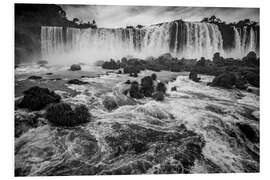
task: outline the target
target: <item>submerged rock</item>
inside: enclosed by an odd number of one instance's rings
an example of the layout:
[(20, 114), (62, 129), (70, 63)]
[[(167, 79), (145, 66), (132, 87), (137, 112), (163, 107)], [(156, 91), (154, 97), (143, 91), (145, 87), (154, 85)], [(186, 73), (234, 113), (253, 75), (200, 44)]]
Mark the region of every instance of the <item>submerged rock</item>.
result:
[(78, 64), (73, 64), (70, 68), (71, 71), (77, 71), (81, 70), (81, 66)]
[(88, 84), (88, 82), (85, 82), (77, 79), (74, 79), (70, 80), (66, 83), (71, 84), (81, 85)]
[(118, 106), (116, 100), (115, 101), (114, 97), (110, 96), (105, 96), (105, 97), (102, 102), (105, 108), (110, 111), (117, 108)]
[(24, 96), (20, 103), (18, 105), (19, 108), (27, 108), (34, 111), (43, 109), (43, 108), (52, 103), (56, 103), (60, 102), (61, 97), (52, 91), (46, 88), (41, 88), (37, 86), (34, 86), (23, 92)]
[(40, 76), (31, 76), (29, 77), (28, 78), (28, 79), (33, 80), (38, 80), (43, 78)]
[(85, 105), (76, 106), (74, 110), (72, 108), (69, 104), (63, 103), (60, 103), (52, 105), (47, 109), (46, 115), (46, 119), (47, 117), (48, 121), (57, 126), (74, 126), (79, 125), (83, 123), (89, 122), (91, 118), (91, 115)]

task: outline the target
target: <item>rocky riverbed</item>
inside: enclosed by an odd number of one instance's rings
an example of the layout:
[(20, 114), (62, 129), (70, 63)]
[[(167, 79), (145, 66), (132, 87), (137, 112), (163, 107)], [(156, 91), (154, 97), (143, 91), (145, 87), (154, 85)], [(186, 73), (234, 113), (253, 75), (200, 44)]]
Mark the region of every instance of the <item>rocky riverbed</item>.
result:
[[(134, 99), (121, 93), (130, 86), (124, 82), (128, 80), (139, 82), (143, 77), (151, 75), (153, 71), (147, 70), (139, 72), (138, 77), (131, 77), (126, 74), (117, 74), (117, 70), (107, 71), (98, 67), (85, 64), (81, 65), (81, 71), (70, 71), (68, 66), (43, 66), (27, 64), (18, 66), (15, 71), (15, 176), (65, 175), (94, 175), (117, 174), (157, 174), (180, 173), (216, 173), (221, 172), (225, 173), (240, 172), (259, 172), (259, 94), (233, 88), (229, 89), (207, 86), (207, 83), (212, 82), (213, 76), (199, 75), (201, 82), (195, 82), (189, 79), (189, 72), (171, 72), (165, 71), (155, 72), (158, 80), (165, 83), (167, 90), (163, 101), (157, 101), (149, 97), (145, 97), (141, 99)], [(46, 116), (47, 107), (34, 111), (16, 106), (23, 97), (23, 92), (33, 86), (43, 87), (53, 91), (61, 97), (61, 102), (72, 106), (84, 105), (91, 114), (89, 122), (70, 127), (58, 126), (49, 122)], [(104, 103), (107, 96), (114, 100), (113, 106)], [(67, 83), (75, 79), (80, 80)]]

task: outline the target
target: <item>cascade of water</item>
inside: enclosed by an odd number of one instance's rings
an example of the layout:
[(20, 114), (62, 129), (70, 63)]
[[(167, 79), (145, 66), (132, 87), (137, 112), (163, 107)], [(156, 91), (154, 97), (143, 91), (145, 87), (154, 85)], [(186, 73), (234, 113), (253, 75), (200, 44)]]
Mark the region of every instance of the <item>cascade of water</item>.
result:
[[(129, 55), (135, 56), (140, 58), (144, 58), (148, 56), (159, 56), (160, 54), (169, 52), (180, 58), (197, 58), (204, 57), (210, 60), (215, 52), (219, 52), (226, 57), (242, 57), (252, 50), (255, 51), (257, 45), (256, 33), (253, 28), (248, 29), (245, 26), (242, 30), (234, 28), (234, 47), (229, 51), (223, 49), (223, 38), (218, 26), (214, 24), (195, 22), (197, 23), (176, 21), (177, 22), (170, 22), (157, 25), (147, 26), (140, 29), (134, 29), (130, 28), (126, 29), (121, 28), (115, 29), (108, 29), (104, 28), (94, 29), (85, 29), (67, 28), (64, 34), (62, 27), (42, 27), (41, 31), (42, 55), (45, 59), (53, 61), (53, 58), (64, 59), (67, 61), (67, 59), (85, 61), (93, 61), (112, 58), (117, 59)], [(67, 40), (64, 43), (63, 39)]]

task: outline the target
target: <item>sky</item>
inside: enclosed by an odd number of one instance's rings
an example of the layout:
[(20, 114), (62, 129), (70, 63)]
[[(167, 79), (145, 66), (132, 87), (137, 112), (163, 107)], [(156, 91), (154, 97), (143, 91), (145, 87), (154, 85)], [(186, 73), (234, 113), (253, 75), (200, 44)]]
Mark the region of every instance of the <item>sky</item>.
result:
[(144, 25), (148, 25), (180, 19), (187, 21), (201, 21), (205, 17), (210, 17), (212, 14), (219, 18), (223, 21), (228, 22), (234, 22), (248, 18), (248, 19), (259, 22), (259, 8), (231, 8), (209, 7), (197, 7), (163, 6), (127, 6), (105, 5), (60, 5), (66, 12), (68, 19), (72, 20), (75, 16), (84, 22), (92, 22), (93, 18), (96, 22), (98, 27), (110, 28), (125, 27), (129, 25), (135, 26), (139, 24)]

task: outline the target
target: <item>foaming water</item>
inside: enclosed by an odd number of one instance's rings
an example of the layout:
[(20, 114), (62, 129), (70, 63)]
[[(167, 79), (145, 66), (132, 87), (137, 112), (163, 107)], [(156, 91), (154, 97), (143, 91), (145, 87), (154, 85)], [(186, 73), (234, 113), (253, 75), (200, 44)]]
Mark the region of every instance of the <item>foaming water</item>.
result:
[[(148, 98), (140, 100), (131, 101), (121, 94), (121, 90), (128, 75), (119, 75), (114, 73), (91, 78), (82, 78), (82, 80), (89, 83), (85, 85), (68, 85), (66, 86), (81, 93), (73, 97), (69, 96), (63, 97), (63, 101), (72, 104), (85, 104), (93, 116), (93, 121), (75, 128), (58, 128), (49, 124), (31, 130), (16, 139), (16, 155), (15, 159), (17, 168), (22, 168), (27, 175), (56, 175), (101, 174), (183, 173), (240, 172), (258, 172), (259, 163), (256, 158), (259, 154), (259, 142), (252, 142), (245, 137), (236, 124), (243, 123), (250, 125), (255, 131), (259, 131), (259, 122), (247, 116), (247, 110), (259, 112), (259, 96), (247, 92), (210, 87), (205, 84), (214, 77), (208, 76), (201, 76), (203, 82), (197, 84), (184, 75), (178, 76), (176, 80), (167, 85), (167, 95), (162, 103)], [(118, 108), (108, 111), (102, 102), (105, 96), (113, 96), (117, 100)], [(173, 86), (177, 86), (177, 91), (170, 90)], [(137, 80), (141, 79), (140, 75)]]

